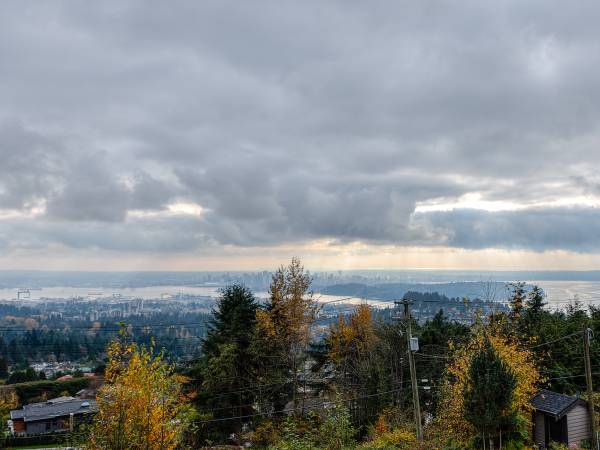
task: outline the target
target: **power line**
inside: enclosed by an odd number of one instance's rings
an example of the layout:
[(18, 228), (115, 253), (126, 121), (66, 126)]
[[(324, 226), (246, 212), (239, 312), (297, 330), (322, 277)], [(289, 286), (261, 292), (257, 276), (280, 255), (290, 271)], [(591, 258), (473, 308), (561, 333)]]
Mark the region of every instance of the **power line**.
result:
[[(256, 403), (255, 401), (254, 403), (241, 405), (234, 405), (207, 409), (203, 409), (199, 412), (206, 413), (228, 409), (233, 409), (247, 407), (253, 407)], [(391, 383), (398, 386), (404, 386), (401, 388), (397, 388), (396, 391), (401, 391), (405, 385), (410, 383), (410, 380), (405, 380), (401, 382), (397, 382)], [(347, 400), (345, 401), (352, 401), (364, 398), (371, 396), (377, 395), (379, 394), (372, 394), (365, 397), (359, 397)], [(363, 386), (361, 383), (353, 385), (356, 386)], [(221, 393), (213, 397), (221, 396), (219, 395), (227, 393)], [(231, 393), (235, 393), (237, 391), (231, 391)], [(430, 389), (435, 387), (429, 386)], [(425, 386), (421, 386), (422, 389)]]
[[(261, 416), (291, 412), (298, 411), (299, 408), (292, 408), (290, 409), (285, 409), (276, 411), (261, 413), (257, 413), (239, 416), (221, 418), (205, 420), (199, 423), (208, 423), (242, 419)], [(397, 392), (402, 389), (395, 389), (389, 391), (381, 392), (373, 394), (357, 397), (350, 399), (341, 400), (341, 402), (350, 402), (367, 398), (384, 395)], [(322, 406), (318, 407), (310, 407), (311, 410), (322, 409), (328, 409), (327, 406)], [(327, 402), (330, 404), (335, 404), (335, 402)]]
[(583, 331), (578, 331), (562, 337), (549, 341), (542, 343), (529, 347), (531, 349), (537, 348), (543, 346), (551, 344), (577, 335), (581, 335)]

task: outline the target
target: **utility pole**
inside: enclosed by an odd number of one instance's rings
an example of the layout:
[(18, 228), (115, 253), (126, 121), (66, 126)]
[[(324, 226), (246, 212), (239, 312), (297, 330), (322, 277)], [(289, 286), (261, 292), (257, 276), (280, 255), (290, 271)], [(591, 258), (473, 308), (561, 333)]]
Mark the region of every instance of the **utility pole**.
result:
[(593, 393), (592, 378), (590, 356), (590, 335), (593, 331), (584, 324), (583, 334), (584, 354), (585, 368), (588, 402), (587, 401), (591, 424), (592, 444), (593, 449), (598, 450), (598, 440), (595, 420), (593, 398)]
[(407, 345), (412, 391), (414, 413), (417, 437), (419, 441), (423, 441), (423, 432), (422, 428), (420, 407), (415, 364), (413, 352), (411, 348), (411, 343), (412, 333), (411, 328), (410, 301), (405, 298), (401, 301), (396, 301), (395, 304), (402, 304), (404, 307), (404, 314), (406, 325)]

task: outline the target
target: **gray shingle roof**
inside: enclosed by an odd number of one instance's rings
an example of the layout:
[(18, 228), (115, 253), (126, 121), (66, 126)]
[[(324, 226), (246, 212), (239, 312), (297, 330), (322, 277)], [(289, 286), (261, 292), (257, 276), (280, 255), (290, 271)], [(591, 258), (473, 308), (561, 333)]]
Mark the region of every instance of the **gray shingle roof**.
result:
[(534, 397), (531, 402), (533, 407), (538, 411), (553, 415), (558, 418), (567, 413), (573, 406), (579, 402), (584, 402), (580, 398), (557, 393), (545, 390), (540, 390)]
[(44, 402), (25, 405), (22, 409), (11, 411), (11, 420), (22, 419), (27, 422), (42, 420), (56, 417), (67, 416), (71, 414), (83, 414), (97, 411), (97, 404), (95, 400), (88, 400), (76, 399), (72, 397), (61, 397)]

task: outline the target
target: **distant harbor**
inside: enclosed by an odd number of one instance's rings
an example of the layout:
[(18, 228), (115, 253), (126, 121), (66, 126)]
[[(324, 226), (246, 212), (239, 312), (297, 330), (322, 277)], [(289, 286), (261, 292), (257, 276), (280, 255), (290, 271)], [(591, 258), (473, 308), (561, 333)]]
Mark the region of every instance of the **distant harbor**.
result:
[[(108, 299), (112, 298), (116, 301), (121, 301), (129, 299), (161, 299), (167, 301), (172, 298), (187, 296), (209, 297), (214, 298), (218, 295), (221, 286), (213, 284), (208, 286), (183, 286), (179, 285), (165, 286), (128, 287), (121, 288), (111, 287), (83, 287), (61, 286), (26, 288), (0, 288), (0, 300), (9, 301), (21, 300), (34, 302), (71, 299), (94, 300), (99, 298)], [(560, 308), (577, 301), (584, 305), (595, 305), (600, 306), (600, 281), (576, 281), (535, 280), (526, 282), (531, 285), (538, 285), (543, 288), (547, 295), (547, 302), (551, 308)], [(387, 307), (391, 299), (386, 299), (356, 296), (332, 295), (326, 295), (317, 292), (314, 296), (322, 302), (337, 300), (346, 304), (356, 304), (365, 301), (376, 307)], [(414, 283), (422, 291), (425, 284), (430, 292), (437, 292), (436, 286), (444, 283), (431, 283)], [(464, 294), (470, 298), (478, 297), (474, 289)], [(262, 298), (266, 297), (266, 292), (256, 292), (257, 297)], [(481, 286), (483, 282), (472, 282)]]

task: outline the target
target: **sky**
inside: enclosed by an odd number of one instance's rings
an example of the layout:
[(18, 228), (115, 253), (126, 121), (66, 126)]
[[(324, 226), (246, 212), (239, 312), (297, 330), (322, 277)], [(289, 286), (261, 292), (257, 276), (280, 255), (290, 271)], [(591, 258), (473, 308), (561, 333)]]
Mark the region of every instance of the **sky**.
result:
[(388, 268), (519, 269), (600, 269), (600, 35), (598, 2), (518, 1), (266, 1), (64, 1), (28, 2), (7, 0), (0, 3), (0, 269), (159, 270), (264, 269), (280, 264), (296, 254), (312, 269)]

